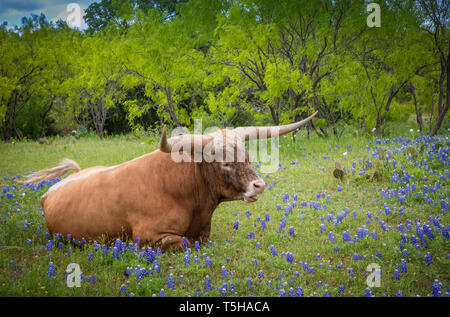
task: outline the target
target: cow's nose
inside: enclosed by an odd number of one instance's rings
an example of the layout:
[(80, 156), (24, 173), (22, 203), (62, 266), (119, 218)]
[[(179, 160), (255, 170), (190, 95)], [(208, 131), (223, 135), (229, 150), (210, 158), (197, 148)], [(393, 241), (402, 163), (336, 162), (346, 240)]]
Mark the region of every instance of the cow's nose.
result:
[(263, 192), (265, 187), (265, 183), (262, 179), (258, 179), (258, 180), (253, 181), (251, 185), (255, 193), (259, 194)]

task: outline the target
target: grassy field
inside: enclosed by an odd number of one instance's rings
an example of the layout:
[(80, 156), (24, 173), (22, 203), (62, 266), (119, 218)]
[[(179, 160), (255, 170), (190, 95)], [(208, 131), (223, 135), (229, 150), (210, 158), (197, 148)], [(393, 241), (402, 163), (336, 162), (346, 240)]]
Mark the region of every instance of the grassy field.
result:
[[(105, 245), (100, 241), (80, 241), (75, 244), (61, 243), (57, 237), (48, 234), (39, 200), (50, 184), (24, 187), (14, 181), (18, 176), (22, 179), (32, 171), (53, 166), (66, 157), (76, 160), (82, 168), (94, 165), (114, 165), (157, 149), (157, 138), (145, 142), (127, 136), (111, 137), (101, 140), (94, 137), (75, 137), (56, 138), (51, 142), (9, 142), (0, 144), (0, 241), (0, 296), (291, 296), (450, 296), (449, 202), (450, 154), (448, 137), (429, 138), (407, 131), (386, 139), (380, 139), (348, 133), (339, 139), (322, 140), (312, 135), (310, 139), (297, 133), (296, 143), (289, 137), (282, 137), (280, 144), (280, 168), (274, 173), (261, 175), (267, 183), (266, 190), (257, 202), (249, 204), (239, 201), (224, 203), (214, 212), (210, 242), (184, 252), (159, 254), (158, 250), (141, 249), (129, 241)], [(72, 262), (78, 263), (82, 272), (81, 287), (66, 287), (66, 268)], [(366, 271), (372, 262), (381, 269), (380, 284), (369, 287), (366, 280), (375, 271)], [(340, 162), (345, 175), (342, 180), (334, 177), (336, 160)]]

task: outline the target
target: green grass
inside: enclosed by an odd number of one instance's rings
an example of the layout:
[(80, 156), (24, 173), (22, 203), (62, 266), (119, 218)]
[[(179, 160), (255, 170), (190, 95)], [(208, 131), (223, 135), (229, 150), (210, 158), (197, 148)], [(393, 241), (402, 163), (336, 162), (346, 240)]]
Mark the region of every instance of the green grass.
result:
[[(104, 256), (101, 249), (94, 251), (93, 242), (80, 246), (62, 244), (61, 250), (57, 248), (58, 241), (49, 252), (45, 247), (52, 237), (45, 237), (47, 230), (38, 198), (49, 188), (42, 188), (35, 192), (17, 184), (14, 198), (3, 197), (0, 202), (0, 296), (125, 296), (132, 293), (136, 296), (159, 295), (162, 288), (167, 296), (220, 296), (220, 291), (215, 288), (234, 282), (234, 296), (280, 296), (280, 288), (289, 293), (290, 288), (301, 287), (305, 296), (323, 296), (326, 289), (331, 296), (338, 296), (339, 285), (344, 285), (344, 292), (339, 296), (362, 296), (367, 288), (365, 273), (369, 263), (377, 263), (382, 270), (381, 286), (370, 289), (377, 296), (395, 296), (399, 290), (405, 296), (431, 296), (433, 280), (443, 283), (442, 294), (449, 288), (449, 258), (450, 250), (448, 240), (429, 220), (429, 216), (438, 217), (441, 228), (449, 228), (449, 214), (441, 206), (441, 201), (448, 203), (449, 179), (439, 179), (448, 169), (448, 139), (441, 138), (440, 142), (447, 151), (447, 159), (431, 159), (424, 148), (412, 162), (399, 142), (380, 145), (393, 152), (388, 162), (370, 156), (376, 146), (374, 137), (364, 136), (348, 131), (342, 138), (325, 140), (297, 134), (295, 145), (289, 137), (282, 137), (280, 144), (280, 157), (281, 169), (274, 173), (261, 175), (270, 186), (275, 181), (277, 185), (267, 189), (257, 202), (249, 204), (239, 201), (223, 203), (214, 213), (210, 238), (212, 245), (202, 244), (200, 252), (192, 250), (190, 265), (184, 266), (184, 253), (166, 253), (156, 256), (161, 272), (148, 275), (139, 281), (136, 274), (124, 275), (125, 270), (135, 264), (150, 270), (154, 265), (139, 255), (140, 251), (129, 251), (120, 255), (120, 260), (114, 260), (110, 252)], [(145, 142), (125, 136), (100, 139), (93, 137), (76, 139), (72, 137), (56, 137), (50, 145), (37, 142), (0, 143), (0, 184), (13, 186), (12, 177), (52, 166), (65, 157), (76, 160), (82, 168), (97, 165), (114, 165), (155, 150), (159, 141), (155, 138)], [(425, 203), (422, 195), (418, 197), (410, 196), (401, 204), (396, 198), (386, 199), (380, 196), (380, 190), (397, 189), (406, 185), (390, 182), (394, 169), (401, 173), (401, 165), (415, 178), (416, 192), (439, 181), (441, 187), (428, 195), (434, 203)], [(405, 258), (400, 249), (401, 233), (397, 231), (397, 225), (406, 223), (408, 218), (412, 223), (412, 232), (403, 234), (411, 237), (416, 234), (415, 220), (432, 228), (435, 239), (427, 239), (427, 245), (417, 248), (409, 242), (404, 245), (410, 255)], [(83, 281), (80, 288), (68, 288), (65, 282), (65, 270), (70, 261), (79, 264), (85, 279), (96, 274), (96, 282)], [(371, 234), (355, 243), (343, 242), (342, 232), (348, 230), (353, 238), (364, 224)], [(297, 205), (286, 218), (286, 228), (277, 232), (286, 207), (294, 202), (293, 197), (283, 203), (285, 193), (298, 196)], [(380, 178), (371, 180), (357, 174), (363, 169), (364, 159), (370, 159)], [(349, 172), (342, 182), (332, 176), (336, 160), (349, 171), (355, 161), (356, 174)], [(335, 217), (347, 208), (349, 214), (336, 226), (326, 220), (330, 213)], [(394, 271), (404, 257), (407, 263), (407, 273), (401, 273), (399, 281), (394, 278)], [(415, 166), (415, 160), (422, 164), (424, 158), (436, 173), (431, 175), (421, 167)], [(170, 273), (174, 277), (176, 290), (168, 289), (167, 281)], [(209, 276), (213, 290), (204, 292), (204, 279)], [(271, 216), (264, 231), (258, 218), (265, 219), (266, 212)], [(49, 262), (53, 262), (56, 276), (47, 276)], [(282, 254), (289, 252), (294, 255), (294, 262), (290, 264)], [(432, 255), (433, 264), (428, 266), (424, 259), (428, 251)], [(328, 238), (328, 231), (334, 231), (336, 242), (332, 244)], [(211, 257), (211, 267), (206, 266), (202, 253)], [(227, 280), (222, 280), (221, 266), (228, 270)], [(317, 211), (309, 206), (312, 201), (322, 205)], [(385, 232), (381, 229), (380, 219), (391, 229)], [(302, 267), (304, 261), (314, 270), (313, 274)], [(354, 253), (365, 256), (365, 260), (353, 260)], [(276, 248), (279, 256), (271, 256), (270, 245)], [(293, 238), (288, 232), (291, 225), (296, 233)], [(238, 230), (232, 229), (236, 220), (240, 220)], [(393, 214), (385, 214), (385, 202)], [(326, 232), (320, 232), (320, 224), (325, 224)], [(246, 237), (252, 232), (256, 235), (252, 240)], [(94, 254), (94, 259), (89, 262), (88, 253)], [(318, 198), (317, 193), (324, 193), (326, 198)], [(257, 278), (260, 271), (264, 272), (264, 278)], [(246, 282), (250, 277), (252, 281), (251, 289)], [(126, 283), (126, 293), (119, 290)], [(398, 162), (395, 168), (392, 163), (392, 157)], [(30, 225), (23, 230), (25, 219)], [(350, 267), (354, 271), (353, 277), (348, 273)], [(300, 206), (303, 201), (307, 202), (307, 207)], [(371, 238), (374, 230), (378, 238)], [(403, 204), (404, 214), (399, 213)], [(246, 209), (252, 215), (247, 218)], [(192, 259), (196, 254), (198, 263)], [(378, 251), (382, 258), (376, 257)]]

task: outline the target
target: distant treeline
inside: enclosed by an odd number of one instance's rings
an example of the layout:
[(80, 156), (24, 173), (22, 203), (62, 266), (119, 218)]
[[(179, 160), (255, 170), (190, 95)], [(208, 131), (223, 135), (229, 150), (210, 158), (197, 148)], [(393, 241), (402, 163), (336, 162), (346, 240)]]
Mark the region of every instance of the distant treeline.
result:
[[(339, 136), (348, 123), (381, 135), (388, 120), (405, 120), (413, 114), (424, 133), (436, 134), (442, 127), (447, 129), (450, 88), (449, 21), (449, 2), (437, 0), (411, 0), (379, 1), (379, 6), (368, 6), (368, 1), (350, 0), (297, 0), (207, 0), (127, 0), (123, 1), (103, 0), (88, 6), (85, 18), (88, 28), (82, 31), (71, 28), (64, 22), (50, 23), (44, 15), (24, 17), (20, 26), (9, 27), (5, 22), (0, 29), (0, 127), (3, 140), (14, 138), (35, 138), (69, 132), (75, 129), (92, 129), (99, 135), (146, 131), (159, 128), (163, 123), (175, 126), (192, 126), (194, 118), (203, 118), (203, 126), (231, 126), (255, 124), (280, 124), (298, 120), (318, 109), (319, 115), (307, 128), (322, 137)], [(430, 119), (424, 123), (423, 115)]]

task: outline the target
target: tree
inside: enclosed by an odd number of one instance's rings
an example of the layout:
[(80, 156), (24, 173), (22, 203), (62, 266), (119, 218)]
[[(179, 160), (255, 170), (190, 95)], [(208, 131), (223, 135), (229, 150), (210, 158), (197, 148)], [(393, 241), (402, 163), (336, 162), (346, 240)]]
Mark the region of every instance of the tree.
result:
[(123, 97), (125, 92), (123, 83), (128, 80), (129, 73), (115, 50), (114, 45), (110, 40), (102, 36), (94, 36), (83, 40), (81, 51), (85, 53), (78, 57), (76, 75), (71, 82), (72, 90), (72, 94), (75, 94), (75, 102), (80, 100), (83, 107), (82, 111), (89, 113), (93, 125), (98, 136), (104, 137), (104, 128), (109, 109), (114, 106)]
[(202, 68), (198, 66), (202, 63), (203, 55), (200, 51), (196, 50), (180, 19), (175, 18), (169, 23), (165, 23), (161, 13), (155, 10), (146, 14), (138, 13), (135, 23), (130, 27), (122, 42), (121, 54), (124, 58), (124, 64), (129, 71), (136, 75), (136, 81), (145, 84), (145, 95), (160, 105), (156, 113), (165, 120), (169, 120), (179, 126), (192, 124), (189, 114), (193, 110), (181, 101), (192, 95), (196, 88), (198, 83), (204, 75)]
[(417, 75), (423, 75), (428, 68), (432, 65), (420, 39), (420, 33), (415, 29), (410, 27), (409, 22), (406, 18), (405, 13), (394, 6), (385, 6), (382, 11), (384, 19), (394, 21), (398, 23), (385, 25), (380, 28), (372, 28), (363, 34), (360, 40), (356, 42), (351, 50), (352, 54), (352, 61), (348, 63), (340, 74), (340, 78), (346, 78), (339, 83), (339, 88), (345, 96), (344, 106), (350, 108), (355, 118), (363, 118), (365, 127), (373, 126), (377, 134), (382, 134), (382, 128), (392, 106), (396, 104), (395, 98), (400, 91), (406, 88), (412, 78)]
[(120, 29), (125, 30), (132, 24), (135, 17), (135, 12), (140, 11), (145, 13), (149, 10), (156, 9), (165, 14), (165, 19), (169, 19), (176, 15), (177, 4), (185, 2), (188, 0), (128, 0), (124, 1), (112, 0), (102, 0), (99, 2), (94, 2), (90, 4), (85, 13), (84, 19), (88, 25), (88, 32), (90, 34), (104, 30), (108, 26), (112, 26)]
[[(450, 2), (438, 0), (419, 0), (419, 7), (422, 12), (422, 27), (432, 39), (432, 43), (435, 56), (437, 56), (440, 65), (439, 86), (439, 94), (437, 108), (437, 114), (435, 124), (432, 131), (432, 135), (436, 134), (440, 128), (450, 106), (450, 37), (449, 33), (450, 19)], [(446, 97), (444, 102), (444, 93)]]
[(1, 41), (0, 52), (0, 75), (2, 84), (0, 86), (0, 110), (3, 135), (3, 139), (8, 140), (13, 137), (22, 138), (22, 134), (18, 128), (16, 123), (18, 114), (22, 111), (38, 88), (40, 86), (38, 74), (42, 71), (43, 67), (39, 58), (39, 49), (41, 42), (40, 34), (32, 31), (42, 27), (44, 28), (48, 23), (43, 15), (40, 16), (34, 15), (30, 18), (24, 18), (22, 21), (22, 27), (16, 28), (16, 30), (7, 30), (5, 24), (0, 30)]

